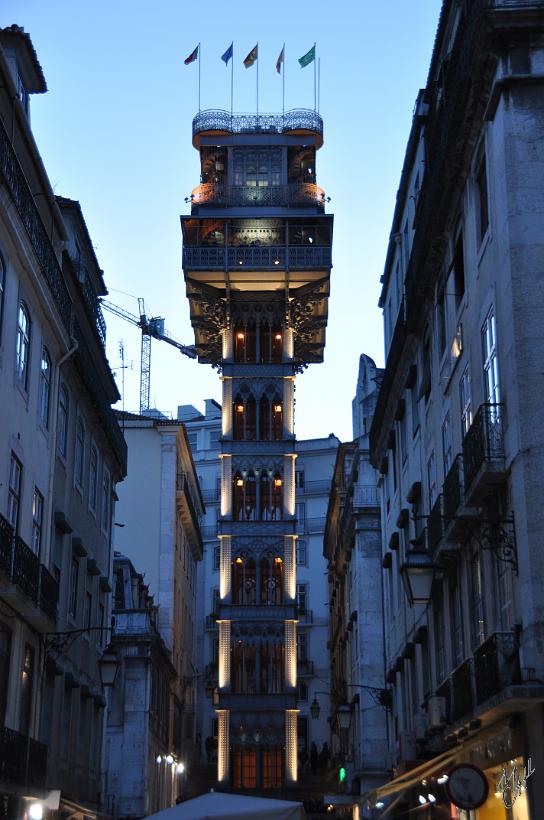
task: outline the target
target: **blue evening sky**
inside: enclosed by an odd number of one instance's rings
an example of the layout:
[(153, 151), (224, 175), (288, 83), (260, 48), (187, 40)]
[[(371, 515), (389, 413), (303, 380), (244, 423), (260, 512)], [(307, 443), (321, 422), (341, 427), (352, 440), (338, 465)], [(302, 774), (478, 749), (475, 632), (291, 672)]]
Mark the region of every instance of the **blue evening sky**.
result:
[[(297, 60), (316, 42), (321, 64), (320, 110), (324, 119), (325, 143), (318, 155), (317, 180), (331, 198), (328, 208), (335, 216), (332, 277), (325, 364), (311, 366), (297, 381), (296, 434), (302, 439), (335, 433), (344, 440), (351, 438), (351, 402), (355, 389), (359, 353), (364, 352), (383, 365), (382, 315), (377, 302), (397, 188), (417, 90), (425, 84), (441, 4), (439, 0), (338, 0), (334, 2), (297, 3), (280, 0), (267, 4), (238, 0), (191, 3), (180, 0), (46, 0), (2, 0), (0, 25), (20, 24), (31, 36), (50, 91), (32, 98), (32, 127), (55, 193), (79, 200), (114, 302), (137, 314), (137, 296), (144, 296), (149, 315), (165, 316), (167, 329), (187, 345), (193, 342), (182, 275), (179, 215), (188, 211), (184, 199), (199, 180), (198, 156), (191, 144), (191, 120), (197, 109), (197, 64), (182, 64), (198, 42), (202, 43), (201, 108), (230, 108), (230, 71), (219, 58), (234, 39), (234, 111), (255, 112), (256, 65), (246, 70), (241, 61), (259, 41), (259, 111), (282, 111), (281, 80), (274, 68), (284, 40), (286, 44), (286, 108), (314, 107), (313, 65), (300, 70)], [(151, 404), (174, 413), (179, 403), (203, 407), (205, 397), (221, 398), (217, 372), (186, 358), (166, 344), (152, 343)], [(109, 364), (119, 366), (119, 341), (123, 338), (127, 357), (134, 369), (125, 371), (125, 408), (138, 410), (140, 331), (107, 313)]]

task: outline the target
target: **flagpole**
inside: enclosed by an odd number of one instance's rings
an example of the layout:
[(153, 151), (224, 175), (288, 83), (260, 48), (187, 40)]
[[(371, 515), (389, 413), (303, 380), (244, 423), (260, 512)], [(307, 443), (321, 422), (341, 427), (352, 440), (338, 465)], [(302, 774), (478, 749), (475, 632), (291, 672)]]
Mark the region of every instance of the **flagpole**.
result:
[(258, 45), (257, 41), (257, 61), (256, 84), (256, 105), (257, 125), (258, 127), (259, 115), (259, 62)]
[(284, 117), (285, 111), (285, 53), (285, 42), (283, 45), (283, 54), (282, 77), (282, 117)]
[(318, 58), (317, 75), (317, 111), (319, 114), (320, 108), (320, 90), (321, 86), (320, 71), (320, 57)]
[(231, 61), (231, 119), (233, 115), (233, 78), (234, 56), (234, 50), (232, 50)]
[(316, 44), (314, 41), (314, 61), (313, 59), (314, 67), (314, 111), (318, 110), (317, 109), (317, 103), (316, 82), (316, 65), (315, 52)]
[(201, 106), (201, 44), (199, 41), (198, 50), (198, 111), (200, 114)]

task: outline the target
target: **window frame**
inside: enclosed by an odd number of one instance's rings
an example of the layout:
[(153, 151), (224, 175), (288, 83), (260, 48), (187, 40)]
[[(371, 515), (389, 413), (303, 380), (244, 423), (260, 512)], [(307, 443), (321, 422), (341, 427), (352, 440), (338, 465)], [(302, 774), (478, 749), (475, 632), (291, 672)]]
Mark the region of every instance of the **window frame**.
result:
[(63, 382), (59, 385), (57, 419), (57, 436), (56, 447), (57, 455), (64, 461), (66, 461), (68, 446), (68, 436), (69, 418), (70, 404), (69, 393), (65, 383)]
[[(91, 439), (90, 447), (89, 466), (88, 504), (88, 510), (95, 518), (97, 514), (98, 485), (99, 467), (99, 452), (96, 443)], [(93, 452), (96, 456), (96, 460), (94, 466), (94, 482), (93, 479)]]
[[(13, 451), (11, 451), (8, 485), (8, 493), (7, 518), (14, 530), (16, 536), (19, 530), (20, 512), (21, 500), (23, 484), (23, 464)], [(14, 470), (16, 471), (17, 475), (16, 483), (13, 482)], [(13, 506), (15, 509), (15, 516), (13, 516)]]
[(50, 405), (51, 395), (52, 360), (46, 345), (42, 344), (42, 352), (40, 366), (39, 391), (38, 394), (38, 406), (39, 420), (41, 425), (44, 430), (49, 430)]
[(31, 548), (36, 555), (40, 556), (43, 530), (44, 497), (35, 485), (34, 489), (32, 509), (32, 529)]
[(461, 429), (463, 438), (466, 436), (472, 424), (473, 419), (472, 408), (472, 393), (471, 386), (470, 365), (468, 362), (461, 375), (459, 383), (459, 391), (461, 415)]
[[(17, 382), (26, 392), (28, 389), (28, 379), (29, 375), (32, 325), (29, 308), (24, 299), (20, 298), (18, 303), (17, 322), (16, 349), (16, 354), (15, 369)], [(27, 322), (25, 327), (22, 323), (22, 317)]]
[[(74, 486), (83, 494), (85, 458), (85, 448), (86, 434), (85, 425), (82, 416), (78, 413), (76, 421), (76, 431), (74, 447)], [(82, 434), (80, 439), (80, 431)]]
[(492, 304), (487, 314), (481, 329), (482, 347), (482, 358), (485, 401), (490, 404), (500, 404), (501, 400), (500, 377), (500, 371), (498, 359), (498, 353), (495, 310)]

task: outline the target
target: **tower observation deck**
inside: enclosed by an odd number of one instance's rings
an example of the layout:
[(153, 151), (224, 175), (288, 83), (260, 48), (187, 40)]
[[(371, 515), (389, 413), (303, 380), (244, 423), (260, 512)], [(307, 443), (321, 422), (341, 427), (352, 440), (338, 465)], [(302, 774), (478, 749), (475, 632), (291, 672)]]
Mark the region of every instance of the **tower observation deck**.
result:
[(316, 182), (316, 153), (323, 143), (323, 123), (315, 111), (298, 110), (279, 114), (232, 114), (222, 111), (202, 111), (193, 119), (193, 144), (200, 154), (200, 184), (192, 190), (190, 215), (182, 216), (184, 277), (199, 361), (217, 367), (222, 379), (221, 498), (219, 531), (220, 599), (218, 658), (218, 745), (217, 782), (223, 787), (278, 793), (297, 782), (297, 652), (294, 379), (307, 365), (323, 361), (330, 278), (333, 216), (325, 213), (326, 196)]

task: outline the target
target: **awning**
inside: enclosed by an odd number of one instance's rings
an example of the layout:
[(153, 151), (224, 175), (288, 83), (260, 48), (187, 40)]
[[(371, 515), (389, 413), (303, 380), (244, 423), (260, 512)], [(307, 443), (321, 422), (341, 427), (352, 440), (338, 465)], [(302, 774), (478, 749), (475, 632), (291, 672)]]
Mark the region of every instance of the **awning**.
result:
[(460, 748), (456, 747), (408, 771), (378, 788), (366, 793), (363, 797), (368, 800), (375, 801), (381, 798), (404, 790), (418, 783), (421, 779), (429, 776), (439, 770), (441, 770), (455, 760), (459, 754)]

